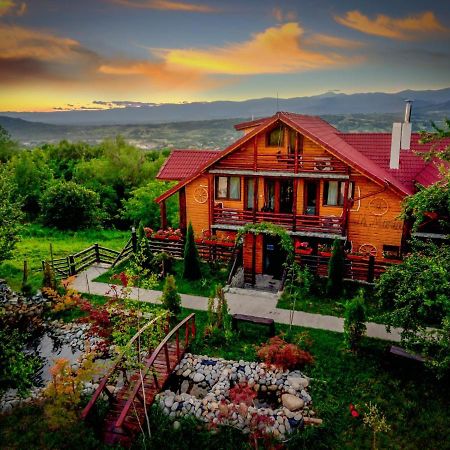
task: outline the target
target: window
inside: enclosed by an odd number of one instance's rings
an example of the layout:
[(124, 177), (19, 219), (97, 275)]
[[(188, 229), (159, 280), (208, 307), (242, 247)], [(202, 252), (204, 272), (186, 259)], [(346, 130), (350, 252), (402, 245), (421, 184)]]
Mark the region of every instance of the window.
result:
[(255, 179), (253, 178), (247, 178), (245, 179), (246, 187), (246, 204), (245, 206), (246, 210), (253, 210), (254, 203), (255, 185)]
[(292, 153), (294, 153), (296, 145), (297, 137), (297, 132), (293, 130), (289, 130), (289, 137), (288, 150)]
[(282, 126), (278, 126), (280, 127), (275, 128), (268, 133), (267, 136), (267, 146), (272, 147), (279, 147), (283, 145), (283, 130)]
[[(345, 181), (327, 181), (324, 183), (323, 204), (325, 206), (343, 206), (344, 202), (345, 186)], [(348, 198), (354, 198), (354, 186), (353, 182), (349, 182)]]
[(240, 177), (230, 176), (220, 176), (216, 178), (216, 184), (215, 195), (216, 199), (240, 200)]

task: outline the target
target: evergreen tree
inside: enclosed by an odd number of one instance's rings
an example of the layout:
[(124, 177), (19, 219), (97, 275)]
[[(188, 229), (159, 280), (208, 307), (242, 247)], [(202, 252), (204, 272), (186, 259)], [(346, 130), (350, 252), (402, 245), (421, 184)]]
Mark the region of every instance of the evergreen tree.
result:
[(166, 277), (161, 300), (163, 307), (168, 310), (176, 317), (181, 311), (181, 298), (177, 291), (175, 279), (172, 275)]
[(347, 302), (345, 306), (344, 329), (344, 341), (347, 348), (353, 351), (357, 350), (362, 339), (366, 331), (366, 327), (365, 323), (366, 319), (366, 314), (364, 302), (364, 291), (361, 289), (355, 298)]
[(52, 289), (56, 289), (56, 281), (54, 273), (52, 268), (48, 261), (45, 261), (44, 267), (43, 282), (43, 287), (51, 288)]
[(193, 228), (191, 223), (189, 223), (186, 239), (184, 251), (184, 263), (183, 278), (191, 280), (196, 280), (201, 278), (201, 273), (200, 262), (197, 248), (195, 243), (194, 236)]
[(341, 243), (339, 239), (335, 239), (332, 249), (332, 254), (329, 261), (328, 268), (328, 277), (326, 289), (328, 296), (337, 297), (342, 293), (344, 273), (345, 269), (345, 262), (343, 248)]

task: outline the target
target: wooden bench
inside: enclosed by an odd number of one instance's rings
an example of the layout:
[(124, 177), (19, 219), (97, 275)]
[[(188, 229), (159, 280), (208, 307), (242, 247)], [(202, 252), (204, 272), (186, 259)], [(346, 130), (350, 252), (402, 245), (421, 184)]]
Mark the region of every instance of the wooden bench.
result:
[(424, 362), (425, 360), (421, 355), (417, 354), (410, 353), (402, 348), (397, 346), (391, 346), (389, 352), (390, 354), (404, 358), (419, 362)]
[(245, 322), (268, 326), (269, 327), (270, 337), (275, 336), (275, 323), (273, 319), (259, 317), (241, 314), (232, 314), (232, 329), (237, 331), (238, 327), (238, 322)]

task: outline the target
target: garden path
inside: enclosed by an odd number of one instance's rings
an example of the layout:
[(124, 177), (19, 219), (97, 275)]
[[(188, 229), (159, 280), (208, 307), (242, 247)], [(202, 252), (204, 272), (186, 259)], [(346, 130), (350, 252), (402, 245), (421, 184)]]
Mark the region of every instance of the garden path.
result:
[[(289, 324), (292, 312), (288, 310), (277, 308), (277, 294), (245, 289), (232, 288), (225, 294), (231, 315), (237, 313), (275, 319), (276, 323)], [(109, 266), (102, 264), (98, 264), (91, 267), (77, 275), (72, 287), (81, 293), (87, 293), (99, 295), (104, 295), (111, 289), (108, 283), (92, 281), (108, 270)], [(327, 330), (337, 332), (343, 332), (344, 319), (339, 317), (309, 313), (294, 310), (292, 324), (298, 326)], [(367, 336), (384, 340), (399, 342), (401, 329), (393, 328), (390, 333), (386, 332), (385, 325), (367, 322)], [(132, 288), (130, 295), (131, 299), (160, 304), (161, 291)], [(182, 306), (189, 309), (207, 311), (208, 297), (181, 294)]]

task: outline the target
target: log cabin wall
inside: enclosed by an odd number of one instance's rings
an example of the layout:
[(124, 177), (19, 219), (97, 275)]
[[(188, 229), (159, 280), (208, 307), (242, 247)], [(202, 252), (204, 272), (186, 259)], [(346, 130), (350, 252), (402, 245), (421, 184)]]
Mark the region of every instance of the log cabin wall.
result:
[(204, 193), (208, 191), (208, 178), (205, 176), (201, 176), (186, 185), (186, 205), (187, 225), (190, 221), (193, 227), (195, 236), (198, 237), (202, 235), (202, 231), (209, 229), (209, 198), (207, 194), (204, 198)]
[[(257, 274), (263, 274), (263, 237), (261, 234), (257, 235), (255, 240), (255, 235), (249, 233), (244, 236), (243, 257), (244, 271), (249, 274), (251, 274), (253, 269), (253, 246), (256, 245), (256, 249), (255, 272)], [(256, 244), (253, 243), (256, 242)]]

